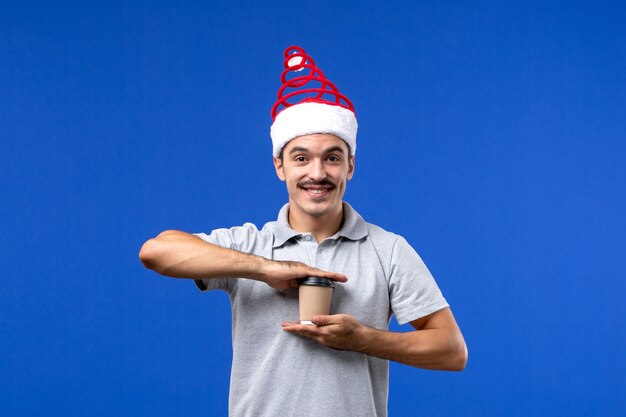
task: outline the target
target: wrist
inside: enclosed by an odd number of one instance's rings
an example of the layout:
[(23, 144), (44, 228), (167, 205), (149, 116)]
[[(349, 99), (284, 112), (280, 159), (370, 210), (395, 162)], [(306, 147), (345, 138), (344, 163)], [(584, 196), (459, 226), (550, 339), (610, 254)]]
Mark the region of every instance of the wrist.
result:
[(252, 257), (251, 261), (246, 263), (248, 266), (248, 270), (246, 276), (251, 279), (263, 282), (266, 282), (267, 272), (267, 267), (271, 261), (263, 257), (253, 255), (249, 255)]
[(375, 330), (363, 324), (359, 323), (355, 331), (355, 339), (357, 342), (356, 350), (363, 353), (369, 354), (368, 349), (371, 345), (371, 341), (373, 340)]

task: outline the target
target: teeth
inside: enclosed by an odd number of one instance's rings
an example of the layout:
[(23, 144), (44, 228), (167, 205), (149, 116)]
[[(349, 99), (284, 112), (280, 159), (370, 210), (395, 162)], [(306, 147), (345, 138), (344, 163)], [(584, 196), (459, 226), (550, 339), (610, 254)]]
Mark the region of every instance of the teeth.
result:
[(326, 191), (326, 189), (308, 189), (308, 191), (314, 194), (320, 194)]

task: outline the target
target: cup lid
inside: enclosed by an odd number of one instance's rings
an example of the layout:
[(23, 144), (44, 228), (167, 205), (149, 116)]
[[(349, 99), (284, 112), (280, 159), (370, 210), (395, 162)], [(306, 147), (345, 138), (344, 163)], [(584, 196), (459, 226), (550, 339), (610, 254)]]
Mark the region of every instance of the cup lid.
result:
[(303, 278), (299, 280), (299, 284), (302, 285), (316, 286), (335, 287), (334, 283), (331, 279), (327, 278), (317, 277), (306, 277), (308, 278)]

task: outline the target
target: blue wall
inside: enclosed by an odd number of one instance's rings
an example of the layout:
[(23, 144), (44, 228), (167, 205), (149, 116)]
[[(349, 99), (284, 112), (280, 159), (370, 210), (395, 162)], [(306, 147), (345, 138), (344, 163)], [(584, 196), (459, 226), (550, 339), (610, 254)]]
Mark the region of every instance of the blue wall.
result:
[(0, 277), (0, 415), (181, 416), (226, 414), (230, 357), (230, 309), (223, 293), (200, 294), (191, 282), (160, 277), (142, 267), (136, 256), (144, 240), (170, 228), (196, 232), (252, 221), (258, 225), (274, 219), (287, 194), (273, 172), (269, 137), (270, 111), (278, 88), (284, 47), (301, 44), (327, 74), (355, 103), (360, 126), (356, 176), (349, 184), (346, 199), (369, 221), (405, 236), (424, 258), (452, 307), (469, 347), (470, 360), (464, 373), (432, 372), (391, 364), (390, 416), (577, 416), (626, 414), (625, 340), (626, 200), (626, 8), (619, 2), (395, 2), (235, 2), (150, 2), (91, 4), (74, 2), (43, 6), (30, 1), (0, 6)]

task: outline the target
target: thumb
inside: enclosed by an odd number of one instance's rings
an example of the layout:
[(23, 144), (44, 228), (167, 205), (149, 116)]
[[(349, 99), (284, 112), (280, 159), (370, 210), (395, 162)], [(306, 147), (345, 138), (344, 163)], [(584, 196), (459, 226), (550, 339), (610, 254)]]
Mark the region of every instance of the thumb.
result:
[(328, 315), (316, 315), (311, 318), (311, 322), (316, 325), (319, 326), (324, 326), (336, 323), (332, 316)]

